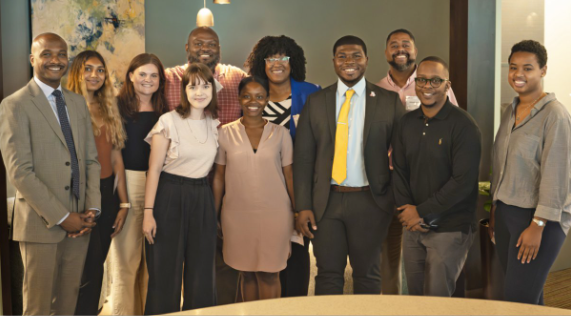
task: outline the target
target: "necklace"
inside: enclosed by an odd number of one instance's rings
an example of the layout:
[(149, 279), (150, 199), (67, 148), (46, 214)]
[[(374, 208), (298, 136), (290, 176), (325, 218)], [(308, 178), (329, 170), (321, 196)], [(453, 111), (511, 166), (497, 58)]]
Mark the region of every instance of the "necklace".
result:
[(204, 144), (207, 142), (209, 135), (209, 130), (207, 124), (207, 120), (205, 116), (204, 121), (204, 122), (206, 130), (206, 139), (202, 142), (196, 137), (194, 132), (191, 126), (189, 121), (192, 119), (188, 118), (187, 120), (187, 125), (193, 136), (196, 141), (200, 144)]
[[(521, 113), (534, 106), (541, 98), (545, 96), (543, 92), (534, 102), (522, 109), (520, 107), (520, 111), (519, 112)], [(517, 116), (517, 108), (516, 111), (516, 121), (518, 121), (522, 120), (525, 116)]]

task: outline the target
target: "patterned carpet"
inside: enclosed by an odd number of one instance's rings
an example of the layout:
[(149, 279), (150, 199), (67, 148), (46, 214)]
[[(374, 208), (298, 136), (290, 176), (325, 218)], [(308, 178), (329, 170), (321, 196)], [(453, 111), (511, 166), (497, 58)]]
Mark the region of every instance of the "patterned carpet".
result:
[(547, 279), (547, 281), (544, 287), (544, 295), (545, 305), (547, 306), (560, 308), (571, 309), (571, 269), (567, 269), (559, 271), (550, 273)]

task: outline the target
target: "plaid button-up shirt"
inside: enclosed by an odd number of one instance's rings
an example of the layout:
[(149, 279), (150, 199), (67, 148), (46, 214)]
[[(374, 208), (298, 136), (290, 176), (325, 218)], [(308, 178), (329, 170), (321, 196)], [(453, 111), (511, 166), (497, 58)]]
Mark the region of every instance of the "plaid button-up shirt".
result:
[[(240, 81), (248, 75), (239, 68), (230, 65), (218, 64), (216, 67), (214, 77), (223, 87), (217, 94), (218, 104), (218, 118), (222, 125), (236, 120), (241, 117), (241, 109), (238, 98), (238, 88)], [(183, 74), (189, 64), (187, 64), (165, 69), (166, 83), (166, 96), (170, 111), (180, 104), (181, 90), (181, 83)]]

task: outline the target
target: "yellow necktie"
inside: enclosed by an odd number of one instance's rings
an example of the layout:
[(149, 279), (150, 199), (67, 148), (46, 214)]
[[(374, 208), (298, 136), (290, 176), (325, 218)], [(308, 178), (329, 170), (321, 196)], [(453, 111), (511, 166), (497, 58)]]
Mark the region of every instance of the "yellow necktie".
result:
[(338, 118), (335, 139), (335, 148), (333, 165), (332, 176), (333, 180), (339, 184), (340, 184), (347, 178), (347, 161), (348, 139), (349, 130), (348, 119), (350, 109), (351, 99), (355, 91), (351, 89), (345, 92), (346, 98), (342, 106)]

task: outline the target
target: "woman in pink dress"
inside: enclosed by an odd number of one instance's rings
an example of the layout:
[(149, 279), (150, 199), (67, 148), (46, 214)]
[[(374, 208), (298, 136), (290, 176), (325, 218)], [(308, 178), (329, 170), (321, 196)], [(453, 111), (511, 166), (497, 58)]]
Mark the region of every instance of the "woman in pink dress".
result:
[(223, 253), (226, 264), (240, 272), (240, 280), (237, 301), (248, 301), (280, 297), (281, 292), (279, 272), (285, 268), (290, 252), (294, 218), (293, 207), (294, 202), (292, 166), (293, 158), (292, 139), (287, 129), (263, 119), (263, 111), (269, 100), (269, 88), (267, 80), (257, 77), (247, 77), (242, 80), (239, 86), (239, 99), (242, 109), (243, 117), (222, 127), (219, 132), (219, 150), (215, 161), (216, 170), (213, 187), (216, 210), (220, 212), (221, 226), (224, 240)]

